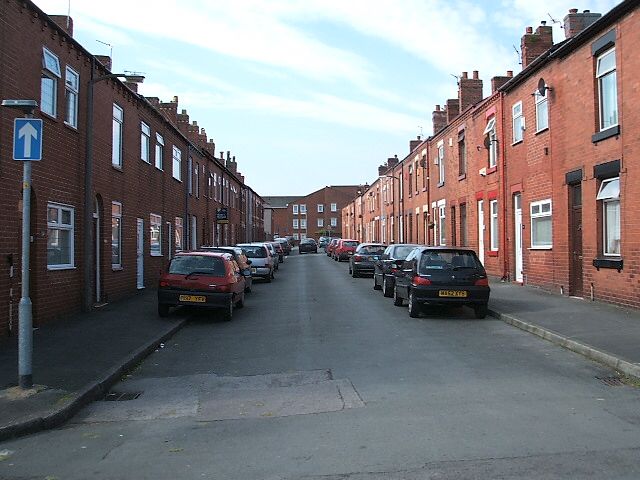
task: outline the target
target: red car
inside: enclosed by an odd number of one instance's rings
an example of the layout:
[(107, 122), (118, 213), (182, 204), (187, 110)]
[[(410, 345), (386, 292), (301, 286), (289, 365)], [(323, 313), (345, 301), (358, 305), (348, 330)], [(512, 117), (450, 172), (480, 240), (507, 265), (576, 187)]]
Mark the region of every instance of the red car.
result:
[(167, 316), (171, 307), (182, 305), (211, 308), (221, 310), (224, 320), (231, 320), (234, 308), (240, 308), (244, 306), (245, 290), (245, 280), (237, 263), (230, 254), (206, 251), (178, 253), (171, 261), (167, 272), (162, 274), (159, 281), (158, 296), (158, 314), (162, 317)]
[(333, 251), (335, 248), (337, 244), (340, 239), (338, 238), (332, 238), (325, 248), (326, 255), (332, 257), (333, 255)]
[(333, 251), (333, 255), (334, 260), (339, 261), (348, 260), (354, 253), (359, 243), (357, 240), (349, 239), (340, 239), (336, 245)]

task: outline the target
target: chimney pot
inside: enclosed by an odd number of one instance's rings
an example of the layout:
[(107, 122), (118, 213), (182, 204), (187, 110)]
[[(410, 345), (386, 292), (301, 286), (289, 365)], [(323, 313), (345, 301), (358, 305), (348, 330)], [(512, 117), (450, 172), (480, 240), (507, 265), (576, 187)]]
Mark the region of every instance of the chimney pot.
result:
[(181, 114), (185, 115), (187, 114), (187, 110), (186, 109), (182, 109), (181, 112)]
[(479, 71), (475, 70), (473, 72), (473, 79), (478, 80), (479, 78)]
[(173, 96), (172, 102), (170, 103), (178, 103), (178, 96)]
[(435, 108), (436, 111), (440, 111), (441, 108), (440, 105), (436, 105)]
[(507, 72), (507, 76), (509, 77), (513, 77), (513, 71), (509, 70)]
[(546, 21), (541, 21), (541, 25), (544, 26), (546, 26), (547, 21), (546, 23)]
[(462, 72), (462, 77), (460, 78), (467, 79), (468, 77), (468, 72)]
[(533, 29), (530, 25), (529, 27), (526, 27), (526, 34), (531, 34), (533, 33)]
[(582, 12), (584, 13), (590, 13), (590, 11), (591, 10), (587, 9)]
[(575, 14), (578, 13), (578, 9), (577, 8), (573, 8), (569, 10), (570, 15), (571, 14)]

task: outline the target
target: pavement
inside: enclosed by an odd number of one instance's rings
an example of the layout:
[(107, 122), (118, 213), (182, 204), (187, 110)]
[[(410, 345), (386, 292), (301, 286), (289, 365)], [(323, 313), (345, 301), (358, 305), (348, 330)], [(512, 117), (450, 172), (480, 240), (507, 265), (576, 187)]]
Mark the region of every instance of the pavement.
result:
[[(88, 404), (105, 396), (110, 388), (152, 352), (159, 348), (186, 323), (186, 318), (175, 315), (162, 319), (156, 315), (156, 292), (151, 290), (87, 313), (78, 313), (35, 329), (33, 343), (33, 372), (34, 388), (26, 391), (17, 387), (18, 367), (18, 343), (15, 337), (0, 339), (0, 441), (14, 437), (60, 426)], [(572, 298), (513, 283), (504, 283), (492, 278), (491, 286), (490, 315), (609, 367), (624, 375), (640, 379), (640, 311), (583, 299)]]

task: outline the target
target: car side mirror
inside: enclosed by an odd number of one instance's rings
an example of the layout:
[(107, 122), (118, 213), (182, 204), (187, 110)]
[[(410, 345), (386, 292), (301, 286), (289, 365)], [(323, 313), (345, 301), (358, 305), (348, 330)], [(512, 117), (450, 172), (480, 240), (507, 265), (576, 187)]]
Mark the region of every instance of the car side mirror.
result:
[(246, 263), (248, 264), (246, 265), (251, 265), (252, 263), (252, 261), (248, 259), (247, 259)]

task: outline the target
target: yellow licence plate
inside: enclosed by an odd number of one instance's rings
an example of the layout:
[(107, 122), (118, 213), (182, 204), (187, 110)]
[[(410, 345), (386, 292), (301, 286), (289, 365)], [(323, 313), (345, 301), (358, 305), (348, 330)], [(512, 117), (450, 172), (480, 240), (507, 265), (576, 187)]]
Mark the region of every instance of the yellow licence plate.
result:
[(468, 296), (468, 292), (466, 291), (459, 291), (443, 290), (438, 291), (439, 297), (459, 297), (464, 298)]
[(180, 295), (179, 297), (179, 301), (184, 302), (189, 302), (202, 303), (206, 302), (206, 297), (204, 296), (184, 295)]

